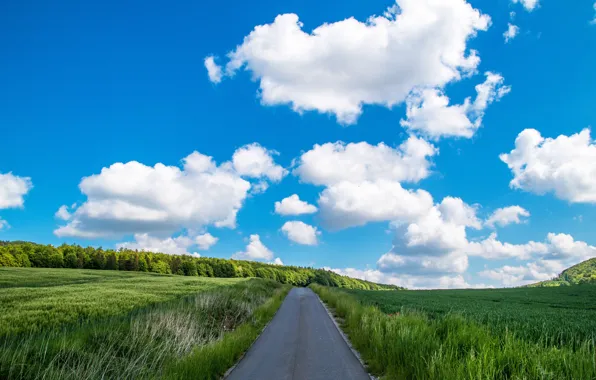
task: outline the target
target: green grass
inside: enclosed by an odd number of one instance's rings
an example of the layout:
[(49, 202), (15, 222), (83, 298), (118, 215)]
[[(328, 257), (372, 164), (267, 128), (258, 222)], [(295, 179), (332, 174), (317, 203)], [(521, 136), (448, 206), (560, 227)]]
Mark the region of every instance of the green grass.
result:
[(569, 347), (574, 348), (581, 345), (587, 340), (596, 340), (596, 286), (584, 286), (549, 288), (525, 288), (503, 289), (471, 290), (398, 291), (394, 292), (362, 291), (346, 291), (363, 304), (376, 306), (383, 312), (388, 314), (401, 313), (405, 310), (422, 312), (430, 318), (435, 319), (451, 313), (456, 313), (469, 320), (485, 326), (494, 334), (502, 334), (507, 331), (518, 338), (550, 346)]
[(147, 305), (169, 301), (187, 295), (223, 286), (236, 284), (247, 279), (221, 279), (162, 275), (132, 272), (62, 269), (10, 268), (0, 268), (0, 336), (28, 331), (40, 331), (52, 327), (123, 314)]
[[(474, 291), (431, 291), (389, 292), (383, 295), (373, 291), (365, 292), (346, 291), (311, 285), (321, 298), (333, 308), (354, 346), (360, 353), (372, 372), (386, 379), (439, 379), (443, 380), (488, 379), (554, 379), (585, 380), (596, 379), (596, 358), (594, 340), (589, 338), (594, 331), (587, 330), (593, 324), (593, 289), (578, 287), (580, 293), (559, 293), (548, 295), (549, 289), (536, 289), (526, 293), (516, 290)], [(573, 344), (557, 345), (552, 336), (566, 336), (561, 331), (568, 331)], [(556, 323), (547, 319), (560, 313), (570, 319), (556, 318)], [(541, 329), (545, 340), (534, 334)], [(543, 319), (539, 319), (540, 311), (547, 313)], [(525, 333), (523, 329), (531, 329), (533, 333)], [(587, 314), (592, 320), (582, 320)], [(571, 312), (563, 311), (569, 305)]]
[[(133, 378), (206, 379), (218, 379), (250, 345), (278, 308), (290, 287), (273, 281), (258, 279), (212, 279), (97, 271), (51, 270), (29, 270), (23, 272), (2, 270), (1, 304), (3, 309), (4, 335), (0, 337), (0, 379), (129, 379)], [(21, 322), (17, 316), (28, 315), (31, 325)], [(11, 299), (13, 307), (6, 304), (4, 299)], [(17, 325), (11, 328), (7, 321)]]

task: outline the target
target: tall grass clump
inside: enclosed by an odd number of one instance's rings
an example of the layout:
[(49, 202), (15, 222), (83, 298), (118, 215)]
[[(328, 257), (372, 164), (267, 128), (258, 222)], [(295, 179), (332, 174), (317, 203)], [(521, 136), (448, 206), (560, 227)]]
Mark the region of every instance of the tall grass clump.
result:
[[(253, 325), (255, 320), (260, 320), (262, 309), (271, 307), (270, 299), (286, 292), (287, 287), (275, 282), (254, 279), (241, 282), (234, 285), (215, 288), (176, 300), (152, 305), (132, 311), (124, 316), (119, 316), (46, 330), (9, 335), (0, 340), (0, 378), (17, 379), (110, 379), (161, 378), (167, 376), (166, 368), (183, 359), (198, 349), (208, 347), (236, 335), (244, 336), (243, 327)], [(240, 347), (238, 353), (231, 349), (218, 353), (227, 356), (218, 360), (235, 360), (242, 352)], [(214, 369), (201, 375), (207, 378), (216, 378), (226, 369)]]
[(484, 326), (453, 313), (431, 318), (426, 313), (406, 310), (391, 315), (381, 312), (377, 307), (363, 305), (348, 293), (312, 284), (313, 289), (336, 313), (355, 348), (360, 352), (371, 372), (385, 379), (434, 379), (449, 380), (482, 379), (538, 379), (545, 380), (554, 379), (585, 380), (596, 379), (596, 360), (593, 340), (586, 340), (575, 349), (545, 345), (517, 338), (514, 333), (506, 331), (498, 336)]

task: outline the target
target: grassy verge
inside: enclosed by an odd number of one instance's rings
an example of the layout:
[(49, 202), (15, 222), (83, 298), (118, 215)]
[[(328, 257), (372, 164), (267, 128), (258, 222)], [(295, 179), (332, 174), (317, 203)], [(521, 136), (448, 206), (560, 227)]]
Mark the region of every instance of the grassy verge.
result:
[(385, 314), (375, 307), (363, 305), (346, 292), (311, 284), (313, 289), (334, 311), (343, 320), (342, 324), (353, 345), (361, 354), (371, 371), (385, 379), (439, 379), (446, 380), (479, 379), (596, 379), (596, 360), (593, 340), (587, 340), (575, 349), (547, 346), (517, 338), (514, 333), (506, 331), (499, 335), (492, 334), (488, 328), (452, 313), (433, 318), (422, 312), (405, 311), (396, 315)]
[[(287, 291), (287, 287), (276, 282), (257, 279), (230, 282), (223, 281), (223, 285), (215, 286), (216, 280), (211, 280), (214, 286), (206, 287), (190, 296), (176, 297), (167, 302), (153, 303), (124, 314), (85, 320), (80, 323), (68, 323), (45, 328), (40, 331), (33, 329), (0, 336), (0, 378), (17, 379), (87, 379), (179, 378), (176, 363), (193, 363), (187, 355), (195, 356), (195, 352), (211, 352), (211, 361), (220, 365), (199, 366), (201, 372), (193, 374), (193, 378), (216, 378), (224, 371), (223, 364), (234, 362), (243, 348), (240, 344), (222, 344), (236, 338), (244, 342), (251, 337), (245, 330), (275, 311), (282, 294)], [(173, 282), (170, 287), (186, 286)]]
[(196, 348), (190, 355), (168, 367), (165, 378), (172, 379), (219, 379), (227, 370), (232, 367), (249, 348), (276, 313), (291, 287), (285, 285), (278, 293), (255, 311), (249, 321), (242, 325), (232, 332), (225, 333), (221, 340), (211, 345)]

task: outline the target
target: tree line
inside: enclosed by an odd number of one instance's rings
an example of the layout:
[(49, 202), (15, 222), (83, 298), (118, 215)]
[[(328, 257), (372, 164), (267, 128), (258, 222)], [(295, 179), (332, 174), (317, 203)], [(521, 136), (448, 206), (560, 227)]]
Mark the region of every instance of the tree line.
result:
[(255, 277), (269, 279), (297, 286), (307, 286), (312, 283), (333, 287), (370, 290), (388, 290), (401, 288), (390, 285), (383, 285), (339, 275), (330, 271), (319, 269), (289, 266), (283, 266), (254, 262), (201, 257), (195, 257), (188, 255), (172, 255), (152, 252), (123, 249), (116, 250), (64, 244), (57, 247), (26, 242), (0, 242), (0, 267), (66, 268), (147, 272), (191, 276), (231, 278), (237, 277)]

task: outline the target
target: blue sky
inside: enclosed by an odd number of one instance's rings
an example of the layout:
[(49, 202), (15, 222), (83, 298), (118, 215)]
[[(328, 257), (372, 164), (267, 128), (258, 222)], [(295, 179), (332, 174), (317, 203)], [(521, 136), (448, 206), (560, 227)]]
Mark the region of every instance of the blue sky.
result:
[[(595, 2), (588, 0), (559, 4), (548, 0), (492, 1), (336, 1), (293, 0), (211, 5), (154, 1), (48, 2), (5, 3), (0, 13), (0, 161), (0, 240), (26, 240), (58, 245), (64, 242), (107, 247), (123, 246), (229, 258), (234, 257), (332, 268), (340, 273), (413, 287), (509, 286), (545, 279), (567, 266), (596, 255), (596, 241), (590, 228), (596, 219), (596, 145), (585, 129), (596, 124), (596, 48)], [(295, 194), (310, 207), (288, 200), (285, 216), (275, 212), (275, 203)], [(507, 43), (503, 33), (513, 31)]]

